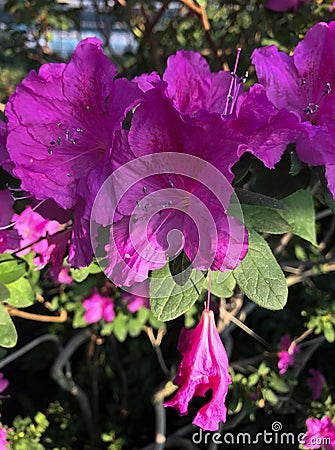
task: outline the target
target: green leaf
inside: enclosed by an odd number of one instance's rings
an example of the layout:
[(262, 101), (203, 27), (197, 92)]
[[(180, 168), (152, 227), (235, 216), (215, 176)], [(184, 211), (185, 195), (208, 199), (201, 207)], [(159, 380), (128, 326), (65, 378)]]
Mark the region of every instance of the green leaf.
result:
[(315, 212), (313, 198), (310, 188), (305, 190), (299, 190), (281, 201), (289, 208), (289, 213), (286, 217), (291, 227), (291, 232), (296, 235), (301, 237), (314, 245), (317, 245), (316, 237), (315, 218)]
[[(236, 285), (236, 281), (231, 271), (223, 272), (218, 271), (214, 271), (212, 274), (211, 287), (210, 289), (212, 294), (220, 298), (229, 298), (233, 296), (235, 287)], [(208, 274), (204, 282), (203, 288), (207, 289), (208, 288)]]
[(169, 261), (169, 266), (170, 272), (174, 279), (177, 284), (184, 286), (187, 281), (192, 273), (192, 268), (191, 263), (186, 254), (182, 251), (178, 256), (171, 261)]
[(286, 233), (291, 231), (291, 227), (287, 220), (285, 220), (285, 216), (286, 212), (275, 209), (260, 207), (259, 206), (243, 205), (242, 208), (244, 219), (245, 226), (249, 229), (252, 228), (259, 232), (275, 234), (281, 234)]
[(277, 392), (282, 394), (287, 393), (290, 391), (288, 384), (284, 381), (284, 379), (276, 374), (273, 374), (269, 382), (269, 386)]
[(135, 318), (130, 318), (129, 323), (129, 334), (131, 337), (135, 337), (139, 335), (141, 333), (142, 329), (143, 326), (141, 322)]
[(74, 314), (73, 320), (72, 323), (73, 328), (81, 328), (86, 327), (89, 325), (84, 318), (85, 311), (86, 311), (84, 307), (80, 306), (81, 307), (77, 308)]
[(81, 283), (83, 281), (89, 276), (90, 272), (90, 268), (88, 267), (83, 267), (85, 268), (77, 269), (73, 269), (73, 267), (70, 271), (70, 275), (77, 283)]
[(10, 297), (10, 293), (8, 289), (4, 284), (0, 283), (0, 301), (5, 301)]
[(35, 295), (31, 285), (29, 281), (25, 278), (21, 278), (11, 283), (7, 284), (7, 288), (10, 293), (10, 298), (6, 302), (10, 305), (18, 308), (22, 308), (30, 306), (34, 303), (35, 299)]
[(15, 327), (9, 314), (5, 307), (0, 303), (0, 346), (8, 348), (16, 346), (17, 340), (17, 333)]
[(5, 253), (0, 255), (0, 282), (6, 284), (15, 281), (21, 277), (26, 273), (27, 268), (25, 262), (19, 259), (15, 258), (9, 253)]
[(284, 211), (288, 209), (285, 204), (278, 200), (274, 198), (263, 195), (255, 192), (249, 191), (240, 188), (236, 188), (236, 193), (241, 204), (251, 205), (266, 208), (276, 209)]
[(204, 281), (204, 277), (201, 271), (192, 269), (192, 271), (187, 281), (182, 286), (176, 283), (167, 264), (166, 266), (161, 269), (152, 272), (150, 280), (150, 301), (151, 309), (154, 315), (158, 320), (163, 321), (173, 320), (183, 314), (195, 303), (198, 298)]
[(285, 277), (272, 252), (266, 241), (252, 229), (249, 233), (249, 241), (248, 252), (245, 258), (233, 272), (235, 278), (240, 288), (250, 299), (260, 306), (268, 309), (275, 310), (282, 309), (287, 302), (288, 291)]
[(207, 0), (196, 0), (199, 5), (202, 6), (206, 6), (207, 2)]
[(262, 392), (264, 399), (268, 401), (270, 403), (274, 405), (278, 403), (278, 398), (276, 394), (270, 389), (263, 389)]
[(127, 336), (129, 328), (129, 324), (128, 323), (129, 317), (121, 313), (119, 313), (115, 318), (113, 322), (113, 333), (117, 339), (121, 342), (124, 342)]

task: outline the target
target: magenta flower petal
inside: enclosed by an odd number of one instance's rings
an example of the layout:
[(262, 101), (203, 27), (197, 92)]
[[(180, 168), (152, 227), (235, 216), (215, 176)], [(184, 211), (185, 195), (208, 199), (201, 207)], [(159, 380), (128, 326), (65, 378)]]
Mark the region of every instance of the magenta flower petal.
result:
[[(335, 128), (333, 124), (335, 105), (335, 94), (332, 88), (335, 84), (335, 51), (332, 43), (335, 38), (335, 22), (328, 23), (318, 23), (307, 32), (305, 37), (297, 46), (292, 57), (278, 51), (275, 46), (266, 47), (255, 50), (252, 56), (260, 82), (265, 86), (268, 98), (277, 109), (285, 108), (289, 111), (293, 111), (299, 115), (301, 120), (300, 127), (300, 133), (296, 140), (296, 150), (301, 161), (311, 165), (325, 165), (327, 169), (335, 164)], [(330, 169), (325, 171), (330, 192), (335, 196), (334, 172)], [(260, 159), (265, 159), (260, 155)]]
[(4, 428), (0, 427), (0, 450), (8, 450), (9, 448), (9, 443), (7, 440), (7, 430)]
[(282, 12), (287, 11), (293, 8), (296, 12), (300, 3), (308, 3), (311, 1), (309, 0), (268, 0), (266, 4), (266, 8), (277, 12)]
[(228, 372), (229, 365), (227, 355), (216, 328), (213, 311), (203, 311), (200, 323), (192, 330), (182, 330), (179, 341), (178, 348), (183, 357), (182, 362), (180, 363), (177, 376), (174, 381), (180, 388), (174, 398), (163, 405), (166, 406), (171, 406), (177, 409), (181, 415), (188, 414), (188, 405), (194, 395), (204, 396), (209, 389), (212, 389), (213, 395), (209, 403), (202, 407), (198, 412), (192, 423), (206, 430), (213, 431), (217, 430), (220, 422), (226, 422), (226, 417), (227, 409), (225, 405), (225, 401), (228, 390), (228, 386), (231, 382), (231, 378)]
[(86, 311), (84, 315), (84, 319), (85, 319), (87, 323), (93, 323), (97, 322), (103, 318), (108, 322), (112, 321), (115, 316), (114, 312), (113, 299), (108, 297), (105, 297), (96, 292), (88, 298), (84, 300), (83, 305)]
[(317, 400), (321, 396), (322, 390), (325, 384), (325, 379), (323, 375), (320, 371), (310, 368), (309, 371), (310, 376), (306, 381), (307, 386), (311, 389), (312, 393), (312, 398), (313, 400)]
[(287, 371), (289, 367), (294, 366), (295, 362), (295, 354), (300, 351), (300, 347), (297, 345), (292, 345), (291, 346), (292, 342), (290, 338), (286, 333), (281, 339), (279, 344), (281, 351), (277, 353), (279, 359), (278, 364), (279, 374), (282, 375)]
[(0, 393), (2, 393), (6, 388), (7, 390), (8, 384), (9, 386), (9, 382), (6, 378), (5, 380), (3, 373), (0, 372)]
[[(13, 208), (14, 201), (10, 193), (7, 189), (6, 191), (0, 191), (0, 206), (1, 204), (0, 213), (0, 227), (5, 227), (12, 222), (13, 211), (12, 206)], [(17, 250), (20, 246), (20, 237), (16, 230), (0, 230), (0, 254), (7, 252), (5, 251)]]
[(238, 151), (240, 156), (246, 151), (250, 152), (260, 159), (269, 168), (274, 168), (275, 164), (279, 161), (286, 148), (289, 143), (294, 142), (301, 132), (299, 127), (300, 121), (298, 114), (291, 113), (284, 109), (279, 110), (268, 100), (264, 87), (260, 85), (256, 84), (239, 100), (237, 107), (237, 119), (232, 124), (232, 128), (235, 132), (235, 136), (240, 136), (240, 143)]
[(315, 418), (309, 418), (306, 420), (307, 432), (304, 438), (304, 446), (309, 449), (317, 449), (322, 446), (325, 450), (335, 450), (335, 427), (330, 417), (326, 416), (320, 420)]
[(210, 112), (222, 114), (224, 112), (231, 79), (231, 74), (228, 72), (223, 72), (211, 73), (208, 63), (199, 53), (190, 51), (178, 51), (175, 55), (168, 57), (167, 66), (162, 79), (168, 84), (166, 91), (168, 97), (171, 98), (176, 109), (183, 114), (189, 114), (193, 115), (202, 110)]

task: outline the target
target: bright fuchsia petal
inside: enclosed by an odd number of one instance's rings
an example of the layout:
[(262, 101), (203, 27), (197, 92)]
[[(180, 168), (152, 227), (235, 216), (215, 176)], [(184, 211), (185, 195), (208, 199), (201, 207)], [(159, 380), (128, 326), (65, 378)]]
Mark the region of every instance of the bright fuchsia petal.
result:
[(179, 51), (174, 55), (170, 56), (167, 61), (167, 67), (162, 78), (168, 85), (166, 92), (167, 96), (172, 99), (176, 109), (183, 114), (195, 115), (202, 110), (212, 113), (224, 113), (229, 89), (232, 77), (230, 73), (221, 71), (216, 73), (211, 73), (207, 61), (199, 53), (191, 51)]
[(322, 440), (330, 439), (330, 444), (323, 443), (323, 447), (327, 450), (335, 450), (335, 427), (330, 417), (325, 415), (321, 420), (314, 418), (309, 418), (306, 420), (307, 432), (304, 438), (304, 446), (309, 449), (316, 449), (320, 448)]
[(72, 234), (69, 245), (69, 256), (68, 260), (69, 264), (73, 267), (79, 268), (88, 266), (92, 261), (93, 255), (93, 251), (90, 236), (90, 222), (83, 217), (86, 204), (82, 201), (75, 207), (74, 214)]
[[(12, 159), (16, 163), (15, 174), (22, 179), (22, 187), (31, 192), (39, 199), (52, 198), (65, 209), (73, 208), (81, 196), (85, 198), (89, 195), (85, 181), (89, 173), (98, 166), (102, 167), (106, 164), (115, 129), (119, 128), (127, 111), (132, 108), (135, 101), (132, 92), (138, 98), (141, 93), (134, 83), (123, 80), (113, 81), (117, 67), (102, 53), (100, 40), (90, 38), (79, 43), (73, 54), (69, 64), (48, 64), (41, 67), (38, 75), (32, 71), (19, 87), (11, 98), (6, 109), (9, 133), (8, 140), (8, 150)], [(121, 96), (120, 89), (125, 95)]]
[(200, 323), (193, 330), (185, 330), (181, 333), (178, 348), (181, 353), (183, 358), (179, 366), (177, 376), (174, 381), (180, 388), (172, 400), (165, 403), (164, 406), (171, 406), (177, 409), (181, 415), (188, 414), (188, 405), (192, 398), (196, 395), (204, 396), (209, 389), (212, 389), (213, 395), (209, 403), (202, 407), (197, 414), (192, 423), (206, 430), (213, 431), (217, 430), (220, 422), (225, 422), (227, 409), (225, 405), (225, 401), (228, 390), (228, 386), (231, 382), (231, 378), (228, 372), (229, 365), (227, 355), (216, 328), (213, 311), (203, 311)]
[(160, 83), (161, 81), (159, 74), (156, 72), (152, 72), (149, 74), (146, 73), (136, 77), (134, 77), (132, 81), (135, 82), (142, 91), (145, 92), (154, 88), (156, 83)]
[(295, 66), (299, 75), (300, 79), (304, 81), (304, 85), (301, 88), (305, 93), (306, 102), (305, 107), (311, 102), (320, 106), (327, 88), (327, 83), (330, 83), (331, 87), (335, 85), (335, 75), (334, 71), (335, 65), (335, 51), (333, 43), (335, 38), (335, 21), (328, 24), (322, 22), (313, 26), (306, 34), (303, 40), (297, 46), (294, 52), (293, 58)]
[(312, 393), (312, 399), (315, 400), (319, 399), (321, 395), (323, 388), (325, 384), (325, 379), (323, 375), (320, 371), (319, 371), (312, 368), (308, 370), (310, 375), (311, 376), (306, 379), (306, 385), (311, 389)]
[(265, 6), (266, 6), (267, 9), (278, 12), (282, 12), (287, 11), (291, 9), (297, 10), (299, 3), (305, 2), (310, 0), (268, 0)]
[(237, 150), (239, 142), (234, 133), (230, 133), (226, 126), (225, 121), (218, 117), (211, 117), (201, 123), (189, 120), (186, 124), (173, 107), (168, 99), (164, 98), (159, 90), (155, 89), (147, 92), (134, 114), (129, 135), (129, 145), (135, 157), (154, 153), (171, 152), (185, 153), (196, 156), (211, 163), (224, 174), (228, 181), (232, 181), (233, 177), (231, 170), (232, 165), (238, 160)]
[(7, 388), (9, 384), (9, 380), (5, 379), (3, 373), (0, 372), (0, 393), (1, 393)]
[(12, 174), (12, 170), (14, 166), (14, 165), (10, 160), (6, 147), (7, 135), (7, 127), (5, 122), (1, 121), (0, 122), (0, 167), (1, 167), (8, 172)]
[(21, 247), (25, 247), (30, 244), (32, 244), (42, 237), (44, 237), (48, 234), (51, 235), (61, 230), (61, 225), (56, 221), (49, 221), (48, 219), (44, 219), (41, 215), (36, 212), (32, 210), (31, 206), (27, 206), (26, 208), (20, 215), (14, 214), (12, 219), (15, 223), (14, 227), (22, 238), (21, 243)]
[(8, 450), (9, 448), (9, 444), (7, 440), (7, 432), (5, 428), (0, 428), (0, 450)]
[(289, 143), (294, 142), (301, 133), (300, 120), (297, 114), (291, 113), (284, 109), (278, 111), (272, 103), (268, 100), (265, 89), (262, 85), (256, 84), (241, 99), (237, 106), (237, 119), (231, 123), (231, 130), (240, 141), (239, 150), (239, 156), (247, 151), (253, 154), (258, 158), (269, 168), (274, 168), (275, 164), (279, 161), (286, 148)]
[[(113, 283), (120, 286), (130, 286), (136, 282), (141, 282), (148, 278), (148, 272), (162, 267), (167, 263), (165, 252), (157, 242), (153, 232), (159, 225), (157, 216), (148, 228), (141, 226), (141, 222), (132, 225), (131, 217), (125, 216), (123, 219), (114, 224), (111, 228), (110, 242), (106, 246), (108, 266), (105, 270), (106, 275), (113, 280)], [(134, 245), (135, 241), (136, 247)]]
[(9, 190), (4, 190), (6, 191), (0, 191), (0, 206), (1, 204), (0, 213), (0, 227), (6, 226), (11, 223), (11, 221), (13, 214), (13, 210), (14, 200)]
[(103, 301), (103, 317), (106, 322), (111, 322), (113, 321), (115, 317), (114, 306), (113, 300), (110, 298), (105, 297)]
[(61, 233), (58, 233), (49, 237), (48, 238), (49, 247), (53, 246), (53, 250), (50, 256), (50, 273), (53, 278), (58, 278), (59, 274), (63, 267), (63, 264), (70, 237), (71, 231), (69, 230), (65, 230)]
[(191, 114), (203, 109), (203, 104), (210, 87), (210, 69), (206, 60), (199, 53), (190, 51), (179, 51), (174, 55), (170, 56), (167, 61), (167, 67), (162, 78), (168, 85), (166, 93), (173, 101), (175, 108), (182, 113)]
[(292, 57), (283, 52), (279, 52), (275, 44), (270, 46), (262, 47), (255, 50), (252, 55), (252, 63), (255, 64), (257, 76), (261, 84), (265, 86), (266, 90), (266, 94), (270, 101), (279, 109), (286, 108), (295, 110), (301, 113), (308, 104), (308, 96), (306, 95), (304, 81), (299, 75), (296, 68)]
[[(12, 206), (13, 208), (14, 201), (10, 192), (8, 190), (4, 191), (0, 191), (0, 227), (5, 227), (12, 222), (13, 211)], [(20, 237), (16, 230), (0, 230), (0, 254), (12, 250), (17, 250), (20, 246)]]
[(84, 300), (83, 305), (86, 311), (84, 315), (84, 319), (85, 319), (87, 323), (94, 323), (99, 321), (103, 316), (103, 309), (104, 305), (105, 297), (103, 297), (98, 293), (93, 293), (95, 294), (91, 295), (88, 299)]

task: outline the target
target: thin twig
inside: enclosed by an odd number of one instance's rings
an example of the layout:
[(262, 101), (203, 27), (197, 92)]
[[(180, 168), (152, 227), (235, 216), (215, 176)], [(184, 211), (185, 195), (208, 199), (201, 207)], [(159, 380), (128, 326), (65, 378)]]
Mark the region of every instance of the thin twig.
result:
[(64, 373), (64, 369), (67, 365), (70, 359), (77, 349), (84, 343), (89, 340), (91, 333), (89, 329), (85, 329), (74, 336), (67, 344), (55, 361), (50, 372), (52, 377), (58, 384), (61, 387), (75, 396), (80, 406), (87, 429), (89, 433), (90, 437), (94, 436), (93, 421), (93, 416), (88, 398), (86, 394), (74, 381), (72, 377), (68, 372)]
[(58, 337), (50, 334), (46, 334), (38, 337), (16, 351), (12, 353), (0, 360), (0, 369), (1, 369), (12, 362), (19, 358), (39, 345), (45, 342), (50, 341), (54, 342), (57, 346), (59, 351), (61, 351), (63, 347), (61, 345)]
[(36, 314), (23, 311), (9, 305), (5, 305), (5, 307), (10, 315), (30, 320), (41, 322), (46, 322), (51, 323), (49, 322), (58, 323), (63, 323), (67, 321), (67, 312), (64, 310), (61, 311), (59, 316), (53, 316)]
[(166, 331), (162, 329), (159, 329), (157, 333), (157, 337), (155, 338), (154, 336), (152, 327), (144, 326), (143, 325), (143, 330), (147, 335), (153, 348), (155, 352), (160, 366), (164, 374), (169, 377), (171, 373), (166, 364), (160, 347), (163, 338), (166, 333)]
[(246, 325), (232, 314), (228, 312), (225, 308), (223, 304), (221, 304), (220, 307), (220, 318), (227, 318), (234, 323), (244, 331), (247, 333), (259, 342), (266, 347), (270, 348), (270, 344), (264, 339)]

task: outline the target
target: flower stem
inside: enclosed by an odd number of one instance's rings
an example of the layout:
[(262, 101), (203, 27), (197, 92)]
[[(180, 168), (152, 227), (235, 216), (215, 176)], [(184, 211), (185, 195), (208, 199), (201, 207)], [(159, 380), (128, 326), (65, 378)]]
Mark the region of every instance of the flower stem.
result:
[(208, 274), (208, 290), (207, 299), (205, 307), (206, 312), (207, 311), (209, 311), (210, 307), (210, 295), (211, 285), (212, 277), (212, 273), (211, 269), (209, 269)]

